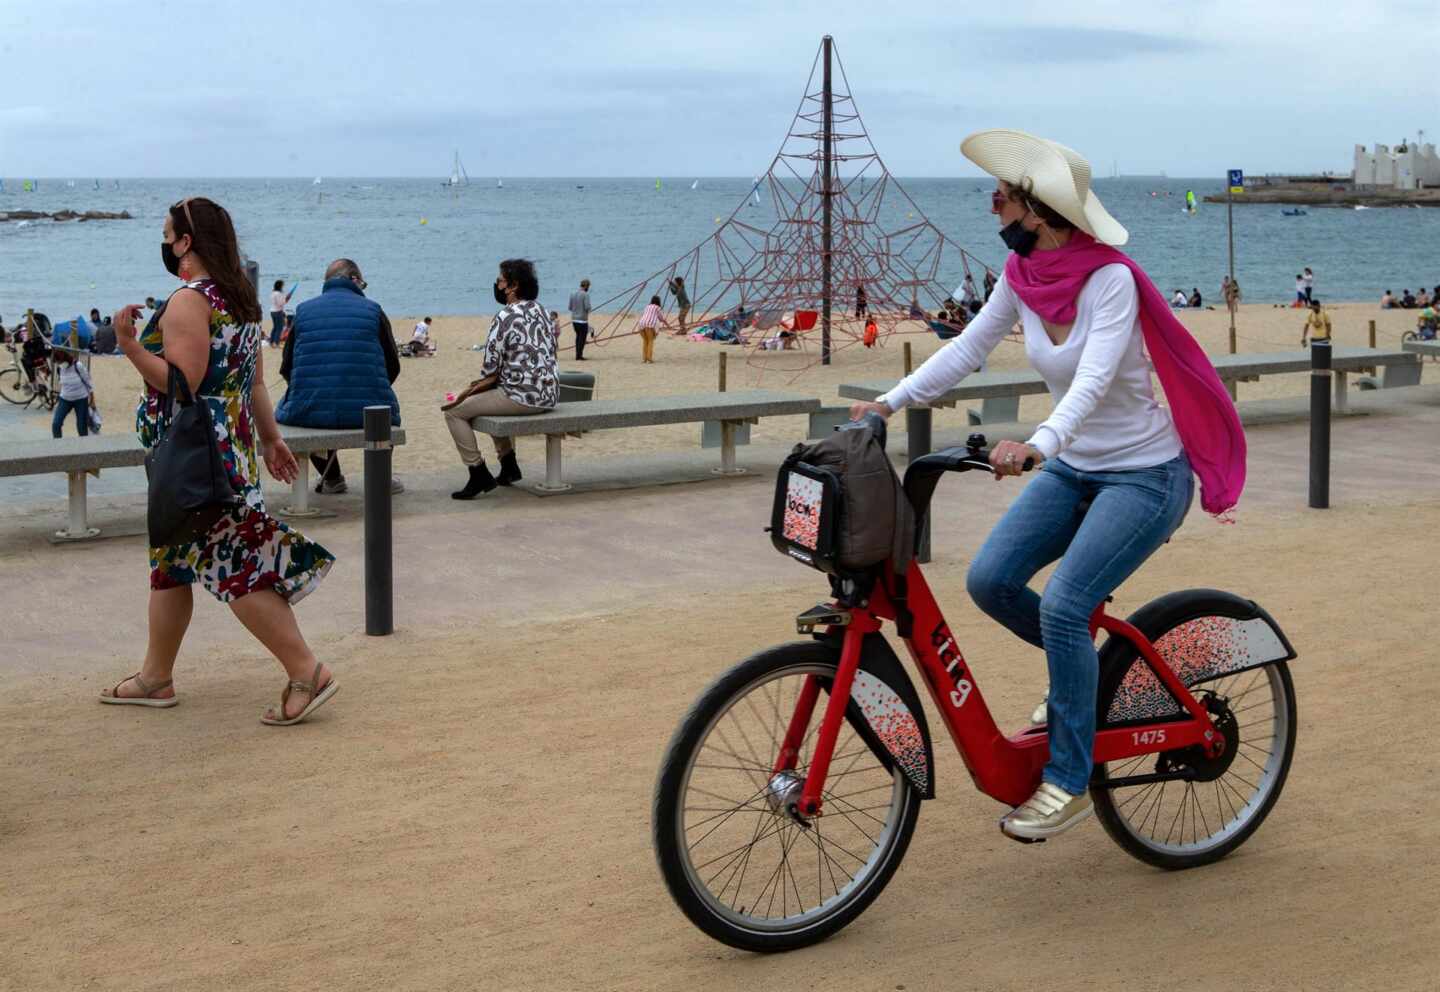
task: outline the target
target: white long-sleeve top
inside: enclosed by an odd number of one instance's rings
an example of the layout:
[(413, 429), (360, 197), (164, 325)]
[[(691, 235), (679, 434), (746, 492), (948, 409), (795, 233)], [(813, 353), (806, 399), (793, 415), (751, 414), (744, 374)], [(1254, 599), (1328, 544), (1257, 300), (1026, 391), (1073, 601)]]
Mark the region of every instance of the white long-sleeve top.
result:
[(895, 411), (914, 403), (932, 402), (976, 369), (1018, 320), (1022, 324), (1027, 358), (1045, 381), (1054, 400), (1054, 409), (1028, 441), (1048, 459), (1063, 454), (1065, 463), (1082, 471), (1111, 471), (1150, 467), (1174, 459), (1183, 449), (1168, 412), (1155, 399), (1139, 321), (1139, 304), (1133, 276), (1127, 266), (1117, 263), (1098, 268), (1085, 283), (1077, 299), (1077, 316), (1067, 338), (1059, 345), (1053, 344), (1039, 315), (1023, 303), (1001, 276), (989, 301), (964, 331), (879, 399)]

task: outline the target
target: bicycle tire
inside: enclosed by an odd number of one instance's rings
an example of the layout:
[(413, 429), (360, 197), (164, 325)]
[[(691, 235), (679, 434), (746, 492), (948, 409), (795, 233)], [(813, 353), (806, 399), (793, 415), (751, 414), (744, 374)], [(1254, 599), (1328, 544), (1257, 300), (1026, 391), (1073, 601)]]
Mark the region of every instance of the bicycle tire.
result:
[[(1195, 782), (1175, 783), (1184, 787), (1174, 819), (1162, 808), (1169, 782), (1131, 787), (1140, 793), (1097, 787), (1092, 797), (1097, 818), (1109, 836), (1128, 853), (1145, 863), (1169, 870), (1181, 870), (1212, 863), (1226, 857), (1253, 835), (1279, 800), (1293, 757), (1297, 725), (1294, 686), (1286, 660), (1270, 662), (1232, 675), (1219, 675), (1190, 687), (1198, 698), (1214, 693), (1216, 710), (1235, 714), (1237, 742), (1226, 750), (1233, 752), (1217, 777), (1198, 779), (1202, 788), (1213, 785), (1217, 811), (1214, 831), (1199, 798)], [(1139, 611), (1131, 620), (1158, 648), (1166, 635), (1191, 622), (1208, 617), (1253, 618), (1237, 598), (1204, 589), (1174, 596), (1160, 611)], [(1097, 723), (1102, 727), (1132, 666), (1143, 666), (1147, 679), (1155, 679), (1134, 647), (1126, 643), (1101, 672)], [(1185, 748), (1096, 766), (1097, 778), (1146, 773), (1153, 762), (1155, 770), (1197, 761)], [(1157, 825), (1171, 822), (1165, 839), (1136, 827), (1135, 816), (1153, 802)], [(1244, 761), (1243, 771), (1257, 779), (1255, 784), (1234, 773), (1250, 790), (1248, 794), (1226, 782), (1236, 761)], [(1264, 727), (1265, 713), (1252, 716), (1247, 712), (1265, 706), (1267, 695), (1272, 709), (1269, 728)], [(1242, 714), (1260, 731), (1243, 736), (1238, 714)], [(1185, 810), (1189, 810), (1193, 840), (1185, 842)], [(1263, 730), (1271, 729), (1270, 748), (1263, 748)], [(1205, 824), (1206, 836), (1199, 836), (1199, 823)], [(1181, 830), (1177, 839), (1173, 833), (1177, 821)], [(1241, 698), (1259, 693), (1259, 700)], [(1232, 708), (1232, 702), (1244, 702), (1241, 708)], [(1221, 767), (1218, 762), (1207, 774)]]
[(24, 406), (28, 405), (34, 398), (34, 391), (15, 368), (0, 370), (0, 397), (13, 404)]
[(1402, 333), (1400, 340), (1402, 344), (1417, 341), (1420, 339), (1416, 331), (1407, 331)]
[[(718, 898), (702, 881), (693, 863), (694, 851), (687, 843), (686, 802), (692, 772), (714, 729), (755, 690), (777, 682), (777, 703), (783, 700), (782, 678), (804, 674), (834, 675), (839, 655), (832, 645), (809, 641), (778, 646), (761, 652), (732, 668), (702, 693), (678, 727), (665, 752), (655, 790), (652, 821), (655, 852), (662, 877), (677, 906), (703, 933), (730, 946), (755, 952), (778, 952), (808, 946), (831, 936), (854, 920), (880, 895), (904, 857), (916, 826), (921, 798), (918, 791), (898, 767), (888, 771), (891, 792), (889, 809), (881, 840), (844, 887), (832, 876), (835, 894), (821, 901), (818, 884), (816, 907), (779, 920), (758, 916), (739, 903), (744, 871), (736, 888), (736, 904), (726, 908), (723, 897), (731, 882), (727, 879)], [(842, 796), (830, 796), (828, 790), (836, 776), (838, 760), (827, 778), (826, 814), (813, 822), (810, 832), (797, 825), (782, 811), (737, 807), (729, 814), (758, 813), (753, 838), (774, 826), (781, 833), (782, 864), (788, 851), (783, 831), (791, 830), (790, 843), (810, 842), (802, 851), (817, 862), (817, 874), (839, 862), (826, 853), (824, 831), (848, 816)], [(818, 727), (828, 695), (822, 691), (810, 724), (811, 734)], [(761, 769), (762, 789), (772, 784), (768, 768)], [(753, 840), (743, 857), (747, 868), (757, 841)], [(762, 742), (760, 760), (768, 760)], [(835, 755), (844, 753), (838, 743)]]

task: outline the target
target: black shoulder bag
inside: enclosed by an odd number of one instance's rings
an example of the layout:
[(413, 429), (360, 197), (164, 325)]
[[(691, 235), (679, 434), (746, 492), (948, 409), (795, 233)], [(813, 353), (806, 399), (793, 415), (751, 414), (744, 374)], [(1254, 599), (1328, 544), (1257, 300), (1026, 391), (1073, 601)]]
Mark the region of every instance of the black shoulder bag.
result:
[[(169, 425), (144, 460), (148, 479), (148, 539), (152, 548), (186, 543), (206, 534), (224, 513), (242, 502), (227, 477), (207, 402), (195, 400), (184, 377), (175, 365), (171, 364), (162, 416)], [(176, 410), (177, 391), (180, 405)]]

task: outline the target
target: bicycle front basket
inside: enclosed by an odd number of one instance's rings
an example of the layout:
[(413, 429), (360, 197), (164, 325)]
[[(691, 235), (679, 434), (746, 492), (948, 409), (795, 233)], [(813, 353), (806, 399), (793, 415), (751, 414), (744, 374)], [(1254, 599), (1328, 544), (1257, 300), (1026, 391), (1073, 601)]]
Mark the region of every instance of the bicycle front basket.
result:
[(785, 461), (778, 474), (770, 528), (772, 543), (782, 553), (814, 568), (831, 573), (838, 571), (838, 529), (841, 495), (840, 479), (835, 473), (792, 458)]

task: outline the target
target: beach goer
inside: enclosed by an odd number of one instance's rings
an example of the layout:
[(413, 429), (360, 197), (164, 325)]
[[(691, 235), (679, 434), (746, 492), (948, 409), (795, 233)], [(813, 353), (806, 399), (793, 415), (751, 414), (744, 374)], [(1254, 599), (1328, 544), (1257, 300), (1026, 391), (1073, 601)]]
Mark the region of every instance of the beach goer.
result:
[(1307, 337), (1317, 342), (1322, 341), (1328, 343), (1331, 338), (1331, 323), (1329, 315), (1322, 311), (1320, 299), (1313, 299), (1310, 303), (1306, 321), (1302, 330), (1302, 348), (1307, 346)]
[(1296, 296), (1295, 300), (1292, 304), (1292, 308), (1301, 308), (1307, 306), (1308, 304), (1305, 292), (1304, 278), (1302, 274), (1297, 274), (1295, 278), (1295, 290)]
[(1380, 307), (1383, 309), (1391, 309), (1397, 306), (1395, 298), (1390, 290), (1386, 289), (1380, 299)]
[(472, 500), (499, 485), (512, 485), (523, 478), (511, 438), (492, 437), (500, 468), (499, 477), (492, 476), (479, 449), (469, 420), (478, 416), (520, 416), (544, 413), (557, 404), (556, 331), (546, 309), (538, 303), (539, 283), (532, 261), (517, 258), (501, 261), (493, 293), (501, 308), (494, 320), (484, 347), (481, 378), (470, 385), (474, 388), (494, 376), (494, 387), (472, 393), (445, 411), (446, 424), (469, 475), (466, 486), (450, 495), (457, 500)]
[(1311, 268), (1307, 266), (1303, 270), (1302, 281), (1305, 301), (1308, 305), (1313, 298), (1314, 276)]
[(589, 318), (591, 306), (589, 296), (590, 280), (581, 279), (578, 290), (569, 295), (568, 307), (575, 336), (575, 360), (585, 360), (583, 353), (589, 332)]
[(642, 364), (654, 364), (654, 343), (662, 326), (668, 329), (668, 323), (665, 319), (661, 310), (661, 301), (659, 296), (652, 296), (650, 302), (644, 309), (637, 322), (637, 326), (642, 342)]
[(855, 304), (854, 317), (859, 318), (868, 314), (868, 302), (863, 282), (856, 286)]
[(668, 283), (669, 292), (674, 296), (677, 308), (677, 325), (676, 336), (684, 336), (687, 332), (687, 323), (691, 305), (683, 277), (677, 275), (670, 279)]
[[(275, 413), (280, 424), (321, 429), (363, 429), (365, 406), (389, 406), (391, 425), (401, 425), (400, 407), (392, 385), (402, 370), (390, 323), (381, 305), (365, 297), (366, 283), (357, 262), (340, 257), (326, 268), (321, 294), (299, 305), (290, 334), (286, 337), (279, 373), (288, 385)], [(319, 476), (314, 490), (321, 494), (343, 494), (349, 489), (338, 459), (338, 450), (314, 451), (309, 457)], [(392, 478), (392, 493), (404, 492), (403, 482)]]
[[(997, 478), (1019, 477), (1027, 461), (1041, 469), (1016, 497), (971, 563), (966, 588), (982, 610), (1046, 655), (1051, 680), (1047, 703), (1035, 722), (1048, 722), (1049, 754), (1040, 785), (1032, 797), (1001, 820), (1001, 828), (1010, 837), (1032, 840), (1055, 836), (1088, 816), (1098, 677), (1097, 653), (1088, 624), (1094, 609), (1166, 541), (1186, 517), (1198, 472), (1206, 511), (1217, 514), (1233, 508), (1243, 487), (1246, 451), (1243, 431), (1233, 404), (1208, 358), (1139, 266), (1113, 247), (1129, 237), (1089, 188), (1090, 168), (1074, 150), (1021, 132), (1006, 130), (972, 134), (960, 145), (963, 153), (999, 181), (991, 203), (1010, 255), (991, 299), (962, 335), (950, 341), (878, 401), (852, 405), (852, 418), (874, 411), (885, 417), (910, 405), (932, 402), (978, 367), (1017, 322), (1022, 323), (1026, 355), (1048, 385), (1056, 405), (1027, 442), (1000, 441), (988, 456)], [(1039, 595), (1026, 584), (1039, 570), (1059, 558), (1059, 564)], [(1152, 358), (1170, 405), (1156, 403), (1147, 354)]]
[(268, 343), (271, 347), (280, 345), (287, 324), (287, 307), (294, 291), (293, 287), (289, 293), (284, 292), (284, 279), (278, 279), (274, 281), (270, 302), (271, 309), (270, 313), (272, 324)]
[(984, 298), (984, 302), (988, 302), (993, 294), (994, 289), (997, 283), (997, 280), (993, 272), (987, 269), (983, 280)]
[(1222, 283), (1222, 295), (1232, 318), (1234, 317), (1239, 305), (1242, 301), (1243, 297), (1242, 291), (1237, 280), (1233, 280), (1227, 275)]
[(264, 379), (261, 308), (242, 266), (230, 214), (207, 198), (188, 198), (170, 207), (163, 226), (162, 257), (168, 271), (184, 282), (137, 337), (135, 320), (143, 308), (137, 305), (124, 306), (113, 318), (121, 350), (143, 377), (146, 389), (136, 414), (140, 443), (149, 450), (162, 439), (169, 424), (163, 409), (171, 366), (184, 376), (197, 401), (208, 404), (226, 474), (242, 503), (224, 513), (203, 537), (175, 545), (150, 548), (149, 643), (140, 670), (101, 694), (101, 702), (162, 708), (177, 705), (171, 674), (193, 611), (192, 585), (197, 582), (231, 610), (253, 636), (278, 659), (288, 678), (279, 702), (265, 711), (261, 722), (286, 726), (306, 720), (339, 689), (329, 667), (317, 660), (301, 633), (292, 607), (315, 589), (334, 563), (332, 554), (266, 512), (260, 478), (257, 439), (270, 475), (287, 485), (296, 477), (296, 461), (280, 434)]
[(878, 326), (873, 316), (867, 316), (862, 339), (863, 346), (868, 349), (874, 347), (878, 340)]
[(431, 317), (427, 316), (417, 323), (412, 331), (412, 337), (404, 344), (399, 347), (398, 352), (401, 357), (416, 357), (433, 355), (436, 349), (430, 340), (430, 331), (433, 321)]
[(1430, 306), (1432, 301), (1431, 297), (1428, 291), (1422, 287), (1415, 299), (1415, 306), (1419, 308), (1424, 308)]
[(1407, 309), (1411, 309), (1415, 307), (1416, 303), (1416, 298), (1407, 287), (1403, 292), (1401, 300), (1401, 307)]
[(52, 420), (52, 437), (61, 438), (63, 424), (71, 409), (75, 411), (79, 436), (88, 436), (90, 406), (93, 401), (93, 383), (89, 373), (78, 360), (76, 354), (68, 349), (56, 348), (53, 354), (59, 380), (59, 396)]
[(106, 355), (114, 354), (117, 349), (117, 339), (111, 318), (107, 316), (96, 325), (94, 337), (92, 338), (91, 349), (92, 353)]
[(964, 277), (959, 295), (960, 304), (972, 313), (978, 312), (980, 304), (980, 299), (971, 274), (967, 271)]
[(1188, 299), (1181, 288), (1176, 288), (1171, 300), (1171, 306), (1174, 308), (1186, 308)]
[(1202, 298), (1198, 287), (1194, 287), (1187, 303), (1188, 308), (1201, 308), (1203, 304)]

